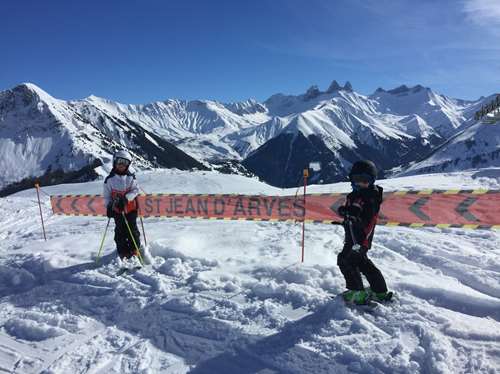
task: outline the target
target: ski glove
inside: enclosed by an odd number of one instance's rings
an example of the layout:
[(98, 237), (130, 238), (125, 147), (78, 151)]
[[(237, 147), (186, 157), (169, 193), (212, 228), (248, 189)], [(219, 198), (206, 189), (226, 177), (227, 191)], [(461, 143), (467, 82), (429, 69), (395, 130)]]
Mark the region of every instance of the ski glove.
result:
[(364, 246), (360, 246), (358, 247), (357, 248), (355, 244), (349, 251), (346, 255), (346, 260), (351, 264), (358, 266), (362, 263), (367, 260), (367, 255), (368, 249)]
[(356, 221), (360, 219), (359, 218), (361, 214), (361, 208), (357, 206), (349, 205), (351, 206), (340, 206), (337, 211), (340, 216), (350, 220)]
[(339, 207), (337, 211), (338, 215), (342, 217), (345, 217), (347, 208), (345, 208), (347, 207), (343, 205)]
[(118, 211), (123, 212), (127, 202), (127, 199), (123, 196), (117, 196), (116, 198), (115, 196), (114, 203), (113, 201), (114, 206)]

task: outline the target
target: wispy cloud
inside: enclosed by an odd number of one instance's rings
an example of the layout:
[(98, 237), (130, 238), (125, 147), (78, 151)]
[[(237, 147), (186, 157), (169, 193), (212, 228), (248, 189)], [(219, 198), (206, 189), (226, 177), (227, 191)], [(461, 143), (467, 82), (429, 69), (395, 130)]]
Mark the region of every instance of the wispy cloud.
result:
[(500, 28), (500, 0), (464, 0), (463, 5), (463, 10), (467, 16), (469, 20), (479, 25), (493, 28), (497, 29)]
[(496, 73), (500, 67), (500, 47), (497, 42), (500, 35), (500, 0), (429, 0), (418, 2), (411, 0), (360, 0), (312, 1), (310, 7), (287, 7), (286, 17), (294, 27), (279, 38), (260, 40), (259, 48), (276, 56), (280, 56), (296, 62), (305, 61), (319, 67), (339, 80), (349, 80), (366, 94), (379, 85), (387, 89), (405, 82), (409, 85), (420, 84), (432, 87), (450, 96), (473, 99), (497, 90), (499, 80)]

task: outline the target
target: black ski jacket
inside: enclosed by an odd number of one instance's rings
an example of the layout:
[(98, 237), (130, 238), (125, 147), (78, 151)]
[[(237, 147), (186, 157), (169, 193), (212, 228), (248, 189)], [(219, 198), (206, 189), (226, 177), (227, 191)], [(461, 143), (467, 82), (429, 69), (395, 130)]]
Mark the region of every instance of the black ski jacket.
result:
[[(353, 246), (351, 245), (358, 244), (367, 249), (371, 248), (371, 243), (373, 238), (375, 225), (376, 225), (380, 208), (383, 198), (383, 188), (379, 186), (373, 185), (368, 188), (352, 192), (347, 195), (345, 206), (339, 208), (339, 214), (345, 217), (344, 224), (346, 245)], [(354, 240), (351, 236), (354, 235)]]

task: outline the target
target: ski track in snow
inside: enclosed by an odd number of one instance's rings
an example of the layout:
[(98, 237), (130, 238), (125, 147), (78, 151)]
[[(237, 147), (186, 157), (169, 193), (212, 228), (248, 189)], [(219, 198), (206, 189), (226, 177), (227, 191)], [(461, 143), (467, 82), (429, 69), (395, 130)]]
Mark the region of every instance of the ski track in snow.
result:
[[(308, 373), (380, 372), (385, 373), (492, 373), (500, 371), (500, 234), (494, 231), (482, 231), (394, 228), (378, 227), (370, 256), (383, 271), (390, 287), (398, 294), (394, 303), (367, 310), (346, 307), (335, 295), (343, 290), (344, 281), (336, 265), (336, 255), (342, 246), (343, 232), (339, 226), (307, 225), (306, 230), (306, 262), (300, 265), (300, 225), (280, 223), (229, 222), (153, 219), (144, 220), (152, 263), (142, 270), (117, 277), (112, 228), (107, 235), (103, 256), (96, 266), (95, 257), (106, 222), (104, 218), (51, 216), (47, 198), (43, 204), (48, 241), (42, 239), (36, 200), (26, 194), (0, 198), (0, 210), (9, 213), (0, 217), (0, 372), (13, 373)], [(199, 189), (200, 179), (183, 176), (176, 182), (175, 189)], [(220, 192), (225, 184), (215, 180), (203, 184), (211, 193)], [(100, 182), (72, 186), (84, 193), (95, 190)], [(246, 192), (245, 188), (228, 177), (228, 183), (234, 191)], [(263, 192), (272, 193), (269, 187), (262, 187)]]

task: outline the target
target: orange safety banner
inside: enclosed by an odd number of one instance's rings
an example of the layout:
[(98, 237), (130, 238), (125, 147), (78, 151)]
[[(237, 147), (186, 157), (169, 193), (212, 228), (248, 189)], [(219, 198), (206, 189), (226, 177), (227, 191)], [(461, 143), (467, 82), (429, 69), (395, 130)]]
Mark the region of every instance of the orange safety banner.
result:
[[(303, 221), (317, 223), (329, 223), (342, 220), (335, 211), (345, 202), (346, 194), (307, 194), (304, 204), (304, 196), (222, 195), (156, 194), (138, 196), (140, 214), (144, 217), (157, 217), (273, 221)], [(385, 193), (378, 224), (393, 226), (428, 227), (460, 227), (489, 229), (493, 228), (500, 229), (500, 194), (499, 190), (426, 190), (422, 191), (398, 191)], [(104, 216), (106, 212), (102, 195), (67, 195), (65, 196), (50, 196), (54, 214)]]

